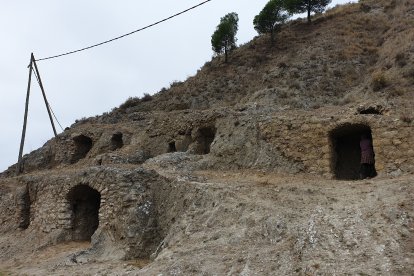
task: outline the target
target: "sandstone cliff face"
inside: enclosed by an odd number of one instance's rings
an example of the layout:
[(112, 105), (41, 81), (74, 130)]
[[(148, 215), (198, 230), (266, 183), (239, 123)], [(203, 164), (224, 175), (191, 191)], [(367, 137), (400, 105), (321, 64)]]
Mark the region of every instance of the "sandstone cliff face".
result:
[[(338, 147), (332, 134), (343, 129), (342, 137), (360, 135), (363, 128), (372, 133), (378, 173), (382, 175), (413, 173), (413, 122), (406, 121), (393, 111), (381, 111), (385, 107), (374, 105), (350, 106), (339, 111), (335, 108), (320, 108), (318, 112), (294, 110), (279, 111), (263, 107), (241, 110), (216, 109), (205, 111), (178, 111), (171, 113), (160, 112), (147, 114), (139, 123), (124, 121), (114, 124), (86, 123), (60, 134), (58, 138), (48, 142), (43, 148), (24, 157), (24, 171), (28, 172), (45, 169), (90, 166), (103, 166), (118, 164), (141, 164), (150, 158), (170, 152), (186, 152), (191, 155), (200, 155), (204, 161), (197, 166), (201, 169), (215, 168), (222, 169), (235, 169), (250, 168), (289, 173), (301, 172), (322, 175), (327, 178), (335, 178), (336, 158)], [(4, 175), (13, 175), (16, 171), (12, 166)]]
[[(235, 50), (228, 65), (216, 58), (201, 68), (197, 75), (182, 83), (178, 83), (146, 100), (133, 99), (109, 113), (79, 121), (40, 148), (23, 157), (23, 172), (17, 176), (15, 164), (0, 175), (0, 270), (10, 270), (22, 274), (78, 274), (84, 266), (93, 273), (191, 275), (358, 274), (409, 274), (414, 268), (412, 252), (414, 242), (412, 194), (412, 176), (414, 172), (414, 95), (413, 0), (397, 1), (368, 1), (337, 8), (317, 17), (311, 26), (297, 20), (287, 25), (278, 36), (278, 43), (271, 48), (266, 37), (259, 37)], [(372, 136), (378, 178), (359, 182), (359, 137), (364, 133)], [(46, 262), (47, 249), (58, 252)], [(133, 259), (137, 268), (123, 261)], [(31, 263), (42, 263), (36, 270)], [(30, 257), (33, 250), (42, 254)]]

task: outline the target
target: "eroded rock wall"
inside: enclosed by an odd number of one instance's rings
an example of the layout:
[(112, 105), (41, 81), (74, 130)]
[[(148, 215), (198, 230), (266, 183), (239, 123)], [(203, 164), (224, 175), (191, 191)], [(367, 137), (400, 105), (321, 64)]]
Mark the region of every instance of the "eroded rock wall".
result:
[[(63, 171), (51, 174), (26, 175), (15, 179), (17, 189), (13, 191), (3, 188), (1, 210), (3, 222), (1, 231), (7, 231), (20, 229), (32, 234), (37, 232), (39, 236), (47, 236), (47, 240), (51, 243), (79, 240), (82, 235), (74, 222), (77, 213), (82, 215), (88, 211), (79, 208), (90, 208), (90, 206), (82, 207), (80, 203), (73, 201), (69, 195), (76, 187), (83, 186), (95, 191), (100, 195), (99, 214), (99, 224), (93, 235), (89, 237), (92, 243), (91, 252), (100, 255), (105, 255), (108, 251), (112, 252), (111, 258), (118, 258), (149, 257), (156, 249), (162, 239), (161, 233), (158, 223), (158, 208), (155, 204), (153, 193), (155, 186), (165, 186), (166, 180), (154, 172), (140, 168), (132, 169), (124, 169), (104, 167), (91, 167), (80, 170), (72, 171)], [(11, 220), (2, 215), (11, 213)], [(82, 198), (85, 194), (78, 194), (77, 198)], [(89, 220), (84, 223), (93, 223)], [(29, 207), (23, 204), (28, 203)]]
[(332, 141), (331, 132), (347, 125), (351, 132), (353, 127), (357, 128), (363, 126), (371, 130), (375, 155), (377, 173), (396, 175), (414, 173), (414, 142), (412, 138), (414, 130), (412, 123), (404, 122), (395, 116), (347, 113), (341, 114), (333, 113), (317, 114), (313, 112), (292, 112), (274, 113), (269, 115), (252, 117), (251, 115), (241, 114), (230, 117), (223, 118), (218, 121), (218, 132), (212, 147), (213, 162), (216, 167), (227, 166), (234, 168), (252, 168), (293, 173), (299, 172), (322, 175), (328, 178), (335, 177), (335, 146)]
[[(322, 175), (328, 178), (335, 176), (335, 143), (331, 134), (342, 127), (347, 127), (349, 134), (359, 135), (357, 128), (363, 126), (369, 131), (373, 138), (373, 144), (376, 155), (376, 166), (378, 173), (396, 175), (414, 172), (413, 157), (413, 121), (403, 121), (399, 113), (364, 114), (356, 108), (339, 109), (335, 108), (325, 108), (310, 111), (292, 110), (281, 111), (258, 106), (251, 106), (241, 110), (231, 110), (223, 109), (204, 111), (159, 112), (153, 114), (141, 115), (140, 120), (131, 122), (129, 117), (115, 124), (107, 124), (85, 123), (65, 132), (49, 142), (42, 148), (26, 156), (24, 160), (24, 172), (52, 168), (128, 164), (141, 164), (150, 158), (164, 154), (178, 151), (203, 156), (204, 161), (200, 168), (232, 169), (249, 168), (292, 173), (308, 173)], [(13, 175), (15, 171), (12, 166), (4, 175)], [(79, 147), (78, 141), (91, 141)]]

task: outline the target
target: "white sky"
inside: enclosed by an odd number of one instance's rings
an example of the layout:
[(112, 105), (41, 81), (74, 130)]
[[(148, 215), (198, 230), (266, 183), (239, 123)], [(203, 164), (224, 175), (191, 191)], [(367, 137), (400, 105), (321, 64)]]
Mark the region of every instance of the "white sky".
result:
[[(253, 17), (260, 12), (268, 0), (213, 0), (205, 5), (160, 25), (106, 45), (80, 53), (52, 60), (37, 62), (49, 101), (63, 127), (70, 126), (77, 119), (101, 114), (121, 104), (130, 96), (141, 96), (145, 93), (153, 94), (177, 79), (181, 81), (194, 74), (205, 62), (211, 60), (212, 54), (210, 39), (221, 17), (230, 12), (238, 12), (239, 20), (238, 44), (248, 42), (257, 34), (252, 25)], [(33, 52), (36, 58), (40, 58), (82, 48), (132, 31), (181, 11), (202, 2), (202, 0), (172, 1), (160, 0), (145, 1), (127, 0), (120, 1), (98, 0), (44, 0), (26, 1), (2, 1), (0, 12), (0, 32), (2, 40), (0, 44), (0, 113), (2, 134), (0, 136), (0, 172), (17, 161), (23, 118), (24, 106), (26, 94), (30, 53)], [(32, 86), (27, 133), (24, 152), (27, 153), (40, 147), (53, 136), (47, 113), (37, 84), (33, 81)], [(333, 0), (330, 6), (355, 1), (341, 0)]]

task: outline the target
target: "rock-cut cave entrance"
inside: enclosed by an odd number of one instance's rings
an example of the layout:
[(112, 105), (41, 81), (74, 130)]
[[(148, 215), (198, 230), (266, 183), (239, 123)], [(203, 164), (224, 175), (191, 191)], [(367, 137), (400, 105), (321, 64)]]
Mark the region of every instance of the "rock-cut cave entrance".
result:
[(99, 223), (99, 212), (101, 197), (100, 193), (96, 190), (92, 188), (87, 185), (83, 185), (74, 186), (68, 194), (67, 198), (70, 204), (71, 211), (72, 235), (72, 241), (90, 241), (91, 237), (98, 227)]
[(73, 140), (75, 145), (75, 149), (73, 154), (71, 158), (71, 164), (73, 164), (77, 162), (81, 159), (85, 158), (88, 153), (91, 149), (93, 145), (92, 139), (90, 137), (83, 135), (79, 135), (73, 138)]
[(116, 132), (118, 133), (114, 133), (111, 138), (111, 145), (110, 147), (112, 151), (114, 151), (123, 147), (124, 146), (123, 135), (121, 132)]
[(176, 146), (176, 142), (174, 141), (172, 141), (168, 143), (168, 153), (176, 152), (177, 151)]
[(197, 140), (198, 144), (198, 147), (196, 151), (196, 154), (209, 154), (210, 152), (210, 147), (215, 138), (216, 132), (216, 128), (214, 127), (203, 127), (198, 130)]
[(360, 142), (361, 136), (365, 134), (372, 142), (372, 134), (369, 126), (362, 124), (344, 124), (331, 131), (329, 136), (331, 145), (331, 169), (336, 179), (347, 180), (356, 180), (360, 178), (361, 157)]

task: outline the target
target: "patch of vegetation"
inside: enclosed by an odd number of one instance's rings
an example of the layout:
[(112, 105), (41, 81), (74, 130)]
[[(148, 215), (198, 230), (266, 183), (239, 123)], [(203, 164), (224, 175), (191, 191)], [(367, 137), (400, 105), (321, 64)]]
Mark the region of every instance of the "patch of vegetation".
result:
[(398, 66), (403, 67), (406, 65), (407, 65), (407, 58), (405, 53), (398, 53), (395, 58), (395, 61)]
[[(131, 260), (126, 263), (130, 265), (131, 265), (140, 269), (146, 266), (151, 263), (151, 260), (149, 259), (134, 259), (136, 260)], [(1, 276), (1, 273), (0, 275)]]
[(165, 93), (168, 89), (164, 87), (158, 92), (161, 93)]
[(175, 80), (170, 83), (170, 88), (176, 87), (184, 83), (181, 81)]
[(365, 13), (367, 13), (371, 11), (371, 7), (368, 5), (364, 3), (361, 3), (360, 6), (360, 10)]
[(413, 121), (413, 117), (412, 117), (407, 114), (404, 114), (400, 116), (400, 120), (404, 122), (405, 123), (409, 124)]
[(75, 122), (77, 124), (84, 124), (90, 121), (91, 120), (93, 119), (91, 118), (83, 117), (80, 119), (76, 119)]
[(220, 22), (212, 36), (211, 41), (212, 48), (214, 52), (218, 55), (224, 53), (225, 57), (225, 64), (228, 60), (228, 52), (236, 48), (236, 34), (238, 30), (238, 23), (239, 19), (237, 13), (232, 12), (228, 14), (221, 18)]
[(129, 108), (137, 106), (141, 101), (139, 97), (129, 97), (126, 101), (119, 106), (119, 109), (124, 110), (128, 109)]
[(382, 72), (377, 72), (372, 75), (372, 87), (374, 91), (378, 91), (388, 86), (388, 81), (384, 73)]
[(280, 62), (278, 65), (279, 68), (285, 69), (289, 67), (285, 62)]
[(298, 14), (306, 12), (307, 14), (307, 19), (310, 24), (311, 21), (311, 14), (312, 12), (317, 13), (321, 13), (324, 11), (328, 4), (330, 4), (331, 0), (285, 0), (284, 3), (286, 9), (292, 14)]
[(141, 102), (147, 102), (152, 100), (153, 98), (150, 94), (146, 93), (143, 94), (145, 95), (141, 98)]
[(404, 90), (393, 87), (388, 93), (387, 98), (388, 99), (394, 98), (397, 97), (404, 95)]
[(403, 76), (409, 80), (411, 84), (414, 84), (414, 66), (413, 66), (409, 68), (404, 72)]
[(139, 105), (140, 103), (145, 102), (151, 101), (153, 98), (150, 94), (146, 93), (143, 94), (145, 95), (141, 98), (137, 97), (130, 97), (123, 103), (119, 106), (119, 109), (125, 111), (126, 109), (134, 107)]
[(253, 22), (255, 30), (260, 34), (270, 34), (272, 44), (274, 40), (274, 34), (279, 31), (281, 27), (289, 17), (284, 7), (282, 0), (270, 0), (265, 6), (259, 14), (255, 16)]

